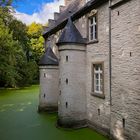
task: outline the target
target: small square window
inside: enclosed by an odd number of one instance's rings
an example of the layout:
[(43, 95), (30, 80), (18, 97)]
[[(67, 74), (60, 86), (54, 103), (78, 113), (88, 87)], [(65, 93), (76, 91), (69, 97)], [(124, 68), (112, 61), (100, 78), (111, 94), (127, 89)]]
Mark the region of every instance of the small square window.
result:
[(66, 84), (68, 84), (68, 79), (66, 77)]
[(68, 62), (68, 56), (66, 56), (66, 62)]
[(47, 78), (47, 74), (45, 72), (44, 74), (44, 78)]

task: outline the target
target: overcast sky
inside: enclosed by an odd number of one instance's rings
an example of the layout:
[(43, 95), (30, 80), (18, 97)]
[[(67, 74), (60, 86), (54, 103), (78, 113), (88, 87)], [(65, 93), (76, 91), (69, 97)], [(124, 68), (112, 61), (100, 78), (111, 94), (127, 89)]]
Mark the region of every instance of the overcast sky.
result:
[(13, 4), (13, 5), (15, 9), (15, 14), (14, 14), (16, 18), (20, 20), (24, 23), (28, 25), (32, 23), (33, 22), (44, 24), (47, 23), (48, 19), (53, 19), (54, 12), (59, 12), (59, 7), (60, 5), (64, 5), (64, 0), (20, 0)]

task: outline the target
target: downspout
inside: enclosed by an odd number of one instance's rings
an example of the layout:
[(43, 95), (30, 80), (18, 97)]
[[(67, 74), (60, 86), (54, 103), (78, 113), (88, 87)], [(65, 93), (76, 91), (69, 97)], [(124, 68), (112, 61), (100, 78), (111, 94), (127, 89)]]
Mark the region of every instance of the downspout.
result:
[(110, 135), (109, 133), (110, 136), (109, 136), (111, 140), (111, 113), (112, 99), (112, 55), (111, 40), (111, 0), (109, 0), (109, 87), (110, 101), (110, 133), (109, 131)]
[(112, 87), (112, 54), (111, 41), (111, 7), (110, 9), (111, 5), (111, 0), (109, 0), (109, 85), (110, 99), (110, 105), (112, 105), (112, 95), (111, 91)]

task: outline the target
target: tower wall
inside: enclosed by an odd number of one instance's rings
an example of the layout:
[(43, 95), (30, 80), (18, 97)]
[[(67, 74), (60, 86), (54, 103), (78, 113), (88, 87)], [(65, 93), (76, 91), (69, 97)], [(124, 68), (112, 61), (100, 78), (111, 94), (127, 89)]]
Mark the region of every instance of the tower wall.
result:
[(59, 75), (59, 71), (58, 66), (40, 66), (40, 87), (39, 104), (39, 110), (42, 111), (40, 110), (49, 111), (57, 111), (58, 107), (58, 98), (59, 86), (58, 88), (59, 83), (58, 79)]
[(85, 46), (79, 45), (61, 45), (63, 46), (59, 46), (60, 56), (60, 80), (59, 78), (60, 84), (60, 92), (58, 110), (58, 125), (65, 127), (80, 127), (85, 125), (86, 113), (86, 100), (85, 81), (85, 66), (86, 68), (85, 59)]

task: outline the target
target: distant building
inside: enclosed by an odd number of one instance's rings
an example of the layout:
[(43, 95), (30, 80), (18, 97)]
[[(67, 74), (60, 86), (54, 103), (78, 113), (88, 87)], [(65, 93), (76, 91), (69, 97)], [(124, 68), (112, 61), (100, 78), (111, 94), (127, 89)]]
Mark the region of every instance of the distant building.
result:
[(44, 32), (45, 44), (49, 43), (50, 44), (39, 63), (40, 67), (40, 94), (39, 111), (45, 110), (50, 111), (56, 111), (58, 108), (58, 126), (74, 128), (86, 127), (90, 127), (98, 131), (103, 134), (107, 135), (114, 139), (121, 140), (140, 140), (140, 0), (65, 0), (65, 6), (60, 6), (60, 13), (54, 13), (54, 20), (49, 20), (49, 28)]

